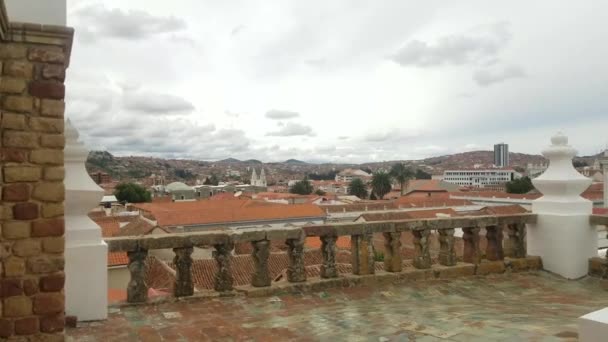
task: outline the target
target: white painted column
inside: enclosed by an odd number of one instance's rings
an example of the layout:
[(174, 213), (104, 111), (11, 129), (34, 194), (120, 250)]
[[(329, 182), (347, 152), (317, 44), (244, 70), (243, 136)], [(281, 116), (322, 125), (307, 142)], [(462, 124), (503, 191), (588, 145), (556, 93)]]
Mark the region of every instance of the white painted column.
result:
[(65, 156), (65, 185), (66, 191), (65, 210), (66, 232), (65, 268), (66, 278), (65, 290), (66, 298), (66, 314), (77, 316), (79, 321), (99, 320), (107, 318), (108, 292), (107, 267), (107, 244), (103, 241), (100, 227), (87, 216), (88, 212), (100, 203), (104, 192), (90, 177), (84, 166), (89, 152), (78, 139), (78, 133), (68, 119), (65, 126), (66, 145), (64, 150)]
[(532, 202), (532, 212), (538, 215), (538, 223), (529, 225), (527, 234), (528, 254), (542, 257), (544, 269), (570, 279), (575, 279), (585, 276), (588, 272), (588, 259), (597, 255), (598, 242), (596, 229), (589, 224), (589, 217), (592, 212), (592, 202), (579, 195), (590, 186), (592, 180), (583, 176), (575, 170), (572, 164), (572, 159), (578, 152), (568, 144), (568, 138), (560, 132), (551, 138), (552, 145), (541, 152), (550, 161), (548, 169), (540, 176), (533, 180), (533, 184), (544, 196)]

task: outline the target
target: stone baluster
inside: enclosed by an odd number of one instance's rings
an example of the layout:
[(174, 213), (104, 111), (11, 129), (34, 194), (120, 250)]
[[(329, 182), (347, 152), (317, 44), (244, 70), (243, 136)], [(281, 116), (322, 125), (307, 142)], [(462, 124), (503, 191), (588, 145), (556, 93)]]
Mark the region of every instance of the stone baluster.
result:
[(384, 265), (385, 271), (390, 272), (401, 272), (402, 268), (401, 242), (401, 232), (383, 232), (384, 240), (385, 253), (384, 258)]
[(353, 274), (358, 275), (375, 274), (375, 269), (374, 254), (372, 242), (373, 234), (371, 233), (366, 233), (364, 234), (351, 236), (351, 243), (352, 265)]
[(130, 303), (139, 303), (146, 302), (148, 297), (148, 287), (145, 281), (145, 261), (148, 254), (148, 250), (139, 250), (135, 251), (126, 252), (129, 260), (128, 267), (130, 274), (130, 280), (127, 289), (127, 301)]
[(431, 268), (430, 245), (430, 238), (429, 240), (430, 233), (430, 229), (423, 229), (421, 230), (416, 230), (412, 231), (414, 238), (413, 242), (415, 247), (414, 263), (413, 263), (415, 268), (422, 269), (426, 269)]
[(304, 240), (300, 238), (296, 239), (287, 239), (286, 243), (288, 246), (288, 251), (289, 265), (287, 271), (287, 278), (289, 282), (302, 282), (306, 281), (306, 276), (304, 258)]
[(215, 251), (213, 252), (213, 256), (216, 261), (218, 268), (217, 272), (215, 275), (215, 280), (214, 289), (219, 292), (230, 291), (233, 289), (233, 279), (231, 271), (231, 265), (230, 258), (231, 252), (234, 247), (232, 243), (223, 243), (214, 245)]
[(186, 247), (182, 248), (173, 248), (175, 256), (173, 261), (176, 267), (176, 278), (174, 290), (174, 297), (192, 296), (194, 292), (194, 285), (192, 279), (191, 267), (193, 261), (191, 256), (193, 252), (193, 247)]
[(486, 251), (486, 259), (492, 261), (504, 260), (503, 244), (502, 246), (503, 236), (503, 231), (502, 226), (486, 226), (486, 238), (487, 242)]
[(454, 238), (455, 228), (451, 228), (447, 229), (438, 229), (439, 236), (438, 236), (440, 244), (439, 261), (440, 264), (446, 266), (453, 266), (457, 264), (457, 259), (454, 247)]
[(270, 252), (270, 240), (260, 240), (258, 241), (252, 241), (251, 243), (253, 247), (252, 257), (254, 265), (254, 272), (252, 276), (251, 285), (255, 287), (265, 287), (271, 285), (271, 281), (269, 273), (268, 264), (268, 260)]
[(505, 255), (509, 257), (516, 258), (522, 258), (526, 257), (526, 244), (525, 240), (526, 228), (525, 224), (519, 223), (507, 225), (507, 230), (508, 238), (505, 242)]
[(463, 260), (468, 263), (479, 264), (481, 257), (479, 241), (479, 237), (480, 227), (464, 227), (463, 230), (463, 239), (464, 243)]
[(338, 276), (335, 257), (336, 251), (336, 244), (337, 236), (321, 236), (322, 245), (322, 249), (323, 263), (321, 266), (320, 273), (321, 278), (334, 278)]

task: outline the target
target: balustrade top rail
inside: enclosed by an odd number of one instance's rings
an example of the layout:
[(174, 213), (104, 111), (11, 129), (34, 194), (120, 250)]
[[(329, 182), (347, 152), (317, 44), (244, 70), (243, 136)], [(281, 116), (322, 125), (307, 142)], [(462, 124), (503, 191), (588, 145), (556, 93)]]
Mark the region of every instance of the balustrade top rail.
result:
[(594, 225), (599, 225), (608, 226), (608, 216), (598, 215), (592, 215), (590, 218), (590, 223)]
[(176, 248), (184, 248), (205, 245), (214, 245), (245, 242), (251, 242), (265, 240), (280, 240), (297, 239), (305, 237), (316, 237), (354, 235), (363, 235), (371, 233), (382, 233), (429, 230), (439, 230), (456, 228), (497, 226), (502, 225), (536, 223), (536, 214), (518, 214), (514, 215), (499, 215), (418, 219), (399, 220), (368, 222), (342, 223), (314, 225), (301, 227), (273, 229), (264, 228), (254, 229), (240, 229), (232, 231), (216, 231), (210, 230), (198, 232), (179, 233), (128, 237), (105, 238), (110, 252), (127, 252), (131, 251)]

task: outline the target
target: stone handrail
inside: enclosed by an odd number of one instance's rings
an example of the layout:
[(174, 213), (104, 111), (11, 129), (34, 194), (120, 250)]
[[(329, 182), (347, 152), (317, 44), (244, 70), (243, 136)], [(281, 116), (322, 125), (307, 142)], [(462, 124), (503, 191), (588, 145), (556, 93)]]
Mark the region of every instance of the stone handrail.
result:
[[(463, 262), (479, 264), (484, 253), (480, 250), (480, 230), (485, 228), (487, 243), (485, 253), (486, 259), (493, 261), (503, 260), (505, 256), (516, 258), (526, 258), (525, 228), (527, 223), (536, 223), (536, 214), (507, 215), (403, 220), (371, 222), (313, 225), (299, 228), (273, 229), (246, 229), (231, 231), (210, 231), (128, 237), (107, 238), (108, 250), (112, 252), (127, 252), (131, 277), (127, 290), (127, 301), (133, 303), (147, 301), (148, 288), (145, 282), (145, 261), (149, 250), (172, 248), (175, 253), (176, 277), (174, 292), (175, 297), (191, 296), (194, 292), (191, 270), (193, 248), (199, 246), (214, 246), (213, 256), (218, 266), (218, 270), (215, 276), (215, 290), (221, 292), (233, 290), (233, 281), (230, 269), (230, 256), (235, 243), (250, 242), (253, 247), (252, 256), (255, 270), (250, 284), (255, 287), (267, 287), (271, 285), (267, 262), (269, 257), (271, 240), (284, 240), (288, 248), (289, 265), (287, 271), (287, 280), (292, 283), (306, 282), (304, 258), (304, 243), (306, 237), (321, 237), (323, 261), (320, 274), (321, 278), (338, 278), (336, 262), (336, 241), (339, 236), (351, 236), (352, 263), (353, 275), (373, 274), (375, 270), (372, 237), (374, 233), (383, 233), (385, 249), (384, 264), (386, 272), (402, 272), (401, 237), (402, 232), (412, 232), (415, 250), (413, 264), (416, 269), (431, 269), (430, 242), (431, 231), (437, 231), (440, 245), (439, 263), (444, 266), (454, 266), (457, 262), (454, 236), (455, 228), (463, 228)], [(508, 236), (503, 245), (503, 234), (505, 230)]]
[(591, 215), (590, 218), (590, 222), (593, 226), (594, 225), (608, 226), (608, 216), (598, 215)]

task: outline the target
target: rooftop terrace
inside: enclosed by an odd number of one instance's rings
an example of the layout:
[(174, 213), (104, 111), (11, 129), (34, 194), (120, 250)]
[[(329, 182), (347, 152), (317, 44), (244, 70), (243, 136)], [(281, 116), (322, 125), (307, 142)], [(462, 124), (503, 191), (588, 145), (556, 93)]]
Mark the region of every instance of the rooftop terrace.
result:
[(574, 341), (577, 337), (576, 318), (591, 311), (608, 306), (608, 292), (599, 290), (599, 279), (589, 278), (576, 281), (568, 281), (543, 271), (536, 272), (469, 277), (449, 280), (406, 281), (383, 285), (363, 286), (254, 298), (243, 296), (182, 301), (154, 305), (134, 306), (112, 309), (108, 321), (81, 324), (76, 328), (67, 329), (67, 341), (272, 341), (284, 340), (313, 341), (322, 340), (349, 341)]

